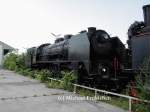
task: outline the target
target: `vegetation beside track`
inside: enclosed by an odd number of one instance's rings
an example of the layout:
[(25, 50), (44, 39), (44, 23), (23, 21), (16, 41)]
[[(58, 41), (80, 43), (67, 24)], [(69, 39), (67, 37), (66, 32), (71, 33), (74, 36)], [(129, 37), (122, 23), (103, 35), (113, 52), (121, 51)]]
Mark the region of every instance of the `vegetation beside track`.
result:
[[(141, 99), (145, 100), (145, 99), (149, 101), (150, 101), (150, 57), (146, 57), (141, 66), (140, 70), (140, 74), (137, 75), (136, 80), (136, 86), (138, 89), (137, 88), (138, 97)], [(150, 112), (150, 103), (138, 102), (136, 102), (133, 106), (133, 108), (134, 112)]]
[[(50, 88), (57, 88), (66, 90), (71, 91), (73, 91), (73, 87), (72, 83), (74, 83), (75, 82), (77, 78), (73, 71), (69, 72), (66, 72), (62, 71), (61, 74), (62, 77), (57, 79), (62, 80), (62, 82), (55, 81), (49, 80), (49, 78), (53, 78), (54, 74), (48, 70), (44, 69), (45, 70), (32, 70), (28, 68), (25, 67), (25, 55), (23, 54), (19, 55), (14, 53), (11, 53), (5, 57), (3, 66), (6, 69), (14, 71), (22, 75), (30, 77), (38, 80), (44, 83)], [(137, 76), (136, 81), (136, 85), (139, 89), (138, 90), (138, 97), (142, 99), (145, 99), (150, 100), (150, 87), (149, 90), (146, 88), (150, 86), (144, 86), (146, 85), (150, 85), (150, 58), (147, 58), (142, 65), (140, 74)], [(128, 109), (128, 100), (111, 96), (111, 100), (109, 101), (103, 101), (110, 104), (115, 105), (124, 109)], [(133, 108), (134, 112), (149, 112), (150, 108), (150, 104), (147, 104), (140, 102), (133, 104)], [(77, 93), (81, 95), (82, 96), (94, 96), (94, 92), (92, 92), (92, 91), (79, 88), (78, 87)], [(143, 79), (145, 80), (140, 80)], [(99, 95), (101, 95), (100, 93)]]

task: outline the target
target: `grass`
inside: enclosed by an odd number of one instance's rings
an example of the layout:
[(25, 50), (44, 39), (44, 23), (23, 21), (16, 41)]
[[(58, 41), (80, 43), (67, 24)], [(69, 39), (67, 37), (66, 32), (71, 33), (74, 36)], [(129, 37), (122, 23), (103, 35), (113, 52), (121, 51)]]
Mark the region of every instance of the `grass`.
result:
[(128, 110), (129, 109), (128, 100), (129, 99), (117, 97), (111, 97), (111, 100), (105, 101), (104, 102), (108, 103), (115, 106), (119, 107), (125, 110)]
[(77, 94), (81, 95), (82, 96), (87, 96), (94, 97), (94, 91), (89, 90), (81, 88), (77, 89)]
[[(125, 110), (128, 110), (129, 106), (128, 103), (128, 99), (124, 98), (123, 98), (112, 96), (107, 95), (102, 93), (103, 94), (97, 93), (97, 97), (99, 97), (106, 96), (106, 99), (108, 98), (107, 97), (110, 97), (110, 100), (104, 100), (100, 99), (102, 100), (97, 100), (100, 101), (113, 105), (121, 108)], [(78, 88), (77, 93), (78, 94), (82, 96), (87, 96), (94, 97), (95, 96), (95, 92), (94, 91), (81, 88)]]
[(61, 82), (57, 82), (52, 80), (47, 82), (46, 81), (46, 86), (49, 88), (53, 88), (62, 89), (62, 87), (60, 83)]

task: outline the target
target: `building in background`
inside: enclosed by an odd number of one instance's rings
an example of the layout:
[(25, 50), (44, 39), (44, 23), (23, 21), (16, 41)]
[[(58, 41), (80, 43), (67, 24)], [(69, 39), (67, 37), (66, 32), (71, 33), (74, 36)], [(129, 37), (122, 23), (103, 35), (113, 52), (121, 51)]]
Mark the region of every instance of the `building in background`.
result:
[(0, 42), (0, 69), (2, 66), (2, 64), (4, 57), (6, 54), (15, 50), (14, 48), (1, 41)]

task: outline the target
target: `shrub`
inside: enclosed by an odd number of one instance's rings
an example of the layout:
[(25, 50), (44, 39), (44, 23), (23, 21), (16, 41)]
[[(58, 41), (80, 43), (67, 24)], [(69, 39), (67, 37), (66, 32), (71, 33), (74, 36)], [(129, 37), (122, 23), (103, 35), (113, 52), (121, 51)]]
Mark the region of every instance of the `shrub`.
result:
[(16, 62), (17, 67), (20, 68), (26, 69), (25, 64), (25, 54), (24, 53), (20, 55), (17, 55)]
[(10, 70), (15, 70), (17, 66), (16, 64), (16, 60), (17, 56), (15, 53), (11, 53), (7, 55), (4, 60), (3, 67)]
[(74, 72), (72, 71), (70, 72), (62, 72), (63, 77), (62, 80), (61, 85), (63, 89), (71, 91), (73, 90), (73, 86), (72, 83), (74, 83), (77, 79), (77, 78)]
[(23, 69), (23, 73), (21, 73), (25, 76), (30, 76), (31, 74), (31, 69)]
[(49, 80), (48, 78), (52, 76), (52, 74), (49, 70), (43, 69), (45, 70), (37, 71), (36, 71), (34, 75), (36, 76), (34, 77), (42, 82), (45, 82)]
[(24, 58), (24, 54), (20, 55), (13, 53), (9, 53), (11, 54), (6, 55), (4, 59), (3, 67), (7, 69), (12, 70), (18, 71), (19, 68), (25, 68), (25, 64), (24, 61), (25, 63)]

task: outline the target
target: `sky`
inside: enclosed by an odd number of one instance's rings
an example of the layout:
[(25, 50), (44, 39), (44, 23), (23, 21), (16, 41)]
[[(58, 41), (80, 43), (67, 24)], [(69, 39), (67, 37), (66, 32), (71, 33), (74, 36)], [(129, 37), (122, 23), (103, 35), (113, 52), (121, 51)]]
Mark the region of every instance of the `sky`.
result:
[(89, 27), (97, 27), (97, 29), (102, 29), (109, 33), (112, 36), (118, 36), (123, 42), (125, 45), (127, 38), (127, 31), (130, 25), (135, 21), (143, 21), (143, 12), (142, 7), (146, 4), (150, 4), (150, 0), (0, 0), (0, 40), (8, 44), (13, 47), (18, 49), (22, 52), (26, 50), (26, 49), (30, 47), (37, 46), (44, 43), (53, 43), (56, 38), (50, 34), (53, 33), (57, 35), (61, 34), (62, 36), (66, 34), (76, 34), (82, 30), (86, 30)]

